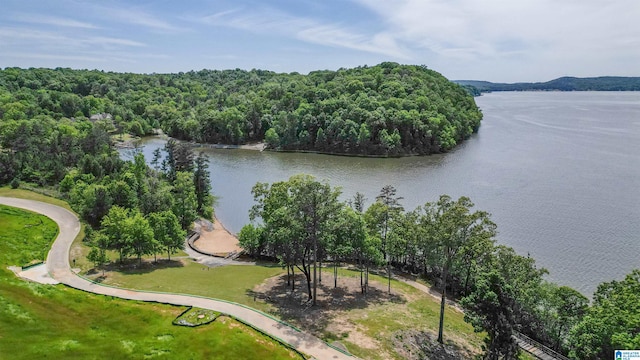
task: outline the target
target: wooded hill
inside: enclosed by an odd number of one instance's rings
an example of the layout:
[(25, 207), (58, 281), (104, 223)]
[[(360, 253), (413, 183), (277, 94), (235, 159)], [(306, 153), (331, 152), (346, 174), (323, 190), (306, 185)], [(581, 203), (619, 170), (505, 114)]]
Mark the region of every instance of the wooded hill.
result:
[(423, 66), (400, 65), (395, 63), (383, 63), (378, 66), (313, 72), (305, 76), (297, 73), (283, 74), (260, 70), (206, 70), (172, 74), (138, 74), (66, 69), (31, 69), (9, 68), (0, 71), (0, 119), (4, 122), (38, 117), (80, 119), (89, 118), (96, 114), (112, 114), (114, 131), (143, 135), (155, 128), (161, 128), (169, 135), (180, 139), (205, 143), (239, 144), (265, 140), (269, 148), (287, 150), (307, 150), (334, 153), (393, 156), (436, 153), (449, 150), (478, 130), (482, 116), (473, 99), (464, 88), (449, 81), (440, 74)]
[(497, 91), (640, 91), (640, 77), (616, 77), (608, 76), (606, 77), (591, 77), (587, 78), (567, 77), (558, 78), (547, 82), (527, 83), (494, 83), (486, 81), (466, 80), (455, 80), (454, 82), (463, 86), (477, 89), (478, 93)]

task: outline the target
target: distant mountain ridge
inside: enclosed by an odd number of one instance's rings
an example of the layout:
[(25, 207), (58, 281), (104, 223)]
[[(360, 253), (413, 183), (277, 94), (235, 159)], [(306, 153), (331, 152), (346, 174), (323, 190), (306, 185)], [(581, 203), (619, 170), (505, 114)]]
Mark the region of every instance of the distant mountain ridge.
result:
[(468, 80), (452, 80), (456, 83), (466, 87), (472, 87), (476, 89), (480, 92), (505, 91), (640, 91), (640, 77), (626, 77), (605, 76), (601, 77), (590, 77), (586, 78), (570, 77), (561, 77), (547, 82), (525, 83), (495, 83), (486, 81)]

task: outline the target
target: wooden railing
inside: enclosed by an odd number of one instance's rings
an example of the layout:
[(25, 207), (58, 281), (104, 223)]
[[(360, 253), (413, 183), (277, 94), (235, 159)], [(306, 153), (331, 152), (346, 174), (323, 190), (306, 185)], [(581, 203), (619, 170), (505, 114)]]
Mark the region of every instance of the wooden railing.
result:
[[(530, 345), (531, 345), (544, 354), (553, 359), (566, 360), (570, 360), (569, 358), (542, 344), (536, 341), (525, 335), (518, 332), (514, 332), (514, 337)], [(543, 358), (534, 353), (531, 354), (541, 359), (546, 359), (547, 357)]]

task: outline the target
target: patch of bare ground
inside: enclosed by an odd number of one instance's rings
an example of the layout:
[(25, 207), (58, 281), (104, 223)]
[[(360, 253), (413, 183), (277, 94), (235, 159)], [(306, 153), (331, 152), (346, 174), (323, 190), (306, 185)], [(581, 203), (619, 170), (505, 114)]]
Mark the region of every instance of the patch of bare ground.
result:
[(443, 344), (437, 343), (437, 334), (425, 331), (411, 330), (402, 330), (392, 334), (397, 353), (405, 359), (410, 360), (422, 360), (426, 359), (433, 360), (447, 360), (474, 359), (475, 355), (467, 350), (459, 347), (451, 343)]
[(385, 287), (377, 282), (370, 282), (367, 295), (360, 293), (360, 278), (348, 277), (339, 278), (337, 287), (334, 287), (333, 279), (325, 278), (323, 283), (318, 284), (317, 297), (315, 307), (309, 300), (306, 281), (303, 275), (295, 274), (295, 290), (291, 291), (286, 282), (287, 275), (283, 275), (270, 278), (253, 289), (256, 297), (264, 299), (277, 307), (279, 316), (285, 320), (294, 320), (308, 329), (321, 331), (325, 329), (336, 313), (341, 311), (365, 308), (371, 306), (389, 303), (406, 303), (405, 295), (394, 292), (388, 294)]
[(393, 290), (391, 294), (387, 293), (386, 285), (374, 281), (370, 281), (367, 295), (361, 293), (359, 277), (339, 277), (338, 286), (334, 288), (334, 281), (332, 277), (324, 277), (323, 282), (317, 287), (317, 295), (316, 306), (312, 306), (308, 296), (306, 280), (302, 274), (295, 274), (295, 290), (291, 292), (291, 287), (287, 285), (287, 275), (270, 278), (261, 284), (255, 287), (250, 295), (266, 301), (274, 306), (276, 315), (286, 321), (328, 341), (344, 339), (364, 349), (381, 349), (381, 345), (378, 340), (366, 334), (366, 330), (352, 321), (348, 315), (349, 311), (393, 304), (404, 305), (407, 301), (406, 296)]
[[(467, 346), (467, 342), (461, 338), (443, 346), (436, 341), (433, 332), (412, 330), (416, 325), (416, 315), (409, 304), (429, 295), (414, 291), (406, 291), (396, 286), (391, 288), (391, 295), (387, 291), (387, 284), (370, 280), (368, 294), (362, 294), (360, 290), (360, 277), (340, 276), (336, 288), (333, 277), (323, 273), (323, 282), (318, 287), (316, 306), (312, 306), (308, 296), (306, 278), (301, 274), (296, 274), (294, 291), (287, 284), (287, 274), (270, 278), (253, 288), (248, 295), (265, 301), (273, 306), (274, 315), (339, 347), (354, 345), (366, 354), (375, 354), (373, 358), (382, 359), (444, 359), (470, 359), (474, 356)], [(367, 320), (385, 313), (393, 316), (394, 325), (387, 327), (384, 323), (374, 330), (366, 326)], [(398, 331), (396, 325), (404, 328)], [(454, 337), (448, 334), (449, 339)]]
[(206, 253), (224, 257), (233, 252), (239, 252), (243, 249), (239, 245), (239, 241), (237, 237), (229, 232), (218, 220), (217, 218), (214, 218), (213, 226), (211, 230), (207, 229), (206, 227), (198, 226), (200, 230), (200, 236), (193, 244), (197, 249)]

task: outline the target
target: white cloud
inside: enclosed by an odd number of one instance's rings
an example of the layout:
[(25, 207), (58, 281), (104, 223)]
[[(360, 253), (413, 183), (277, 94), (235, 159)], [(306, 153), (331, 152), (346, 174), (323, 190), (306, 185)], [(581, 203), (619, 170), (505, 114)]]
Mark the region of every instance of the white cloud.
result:
[(85, 44), (90, 45), (119, 46), (117, 45), (126, 46), (141, 47), (146, 45), (142, 43), (136, 41), (125, 39), (118, 38), (100, 37), (90, 37), (82, 40)]
[(62, 27), (80, 28), (87, 29), (97, 29), (98, 27), (90, 23), (79, 21), (73, 19), (51, 16), (39, 14), (34, 14), (21, 13), (13, 15), (12, 19), (15, 20), (30, 23), (44, 25), (50, 25)]
[(45, 45), (51, 48), (59, 47), (64, 48), (72, 48), (98, 46), (131, 46), (138, 47), (145, 46), (145, 44), (135, 41), (127, 39), (96, 36), (85, 36), (81, 34), (77, 36), (72, 36), (64, 35), (54, 31), (48, 31), (14, 27), (0, 27), (0, 44), (24, 44), (24, 41), (30, 41), (31, 45), (36, 47), (40, 45)]
[[(511, 61), (513, 68), (526, 66), (554, 68), (560, 71), (582, 70), (580, 64), (588, 60), (593, 70), (607, 72), (608, 58), (624, 56), (634, 56), (640, 59), (640, 23), (637, 19), (640, 14), (640, 2), (633, 0), (605, 1), (595, 0), (487, 0), (483, 1), (471, 0), (352, 0), (376, 13), (385, 25), (390, 36), (398, 43), (416, 50), (421, 48), (432, 54), (434, 61), (458, 60), (468, 62), (468, 66), (482, 66), (481, 61), (488, 68), (491, 61), (496, 68)], [(638, 71), (638, 65), (629, 64), (627, 72)]]
[(13, 58), (25, 59), (48, 60), (66, 60), (88, 62), (105, 62), (109, 60), (104, 57), (96, 56), (70, 55), (61, 54), (41, 53), (13, 53), (9, 56)]
[(123, 9), (125, 8), (104, 8), (101, 10), (109, 15), (112, 20), (114, 20), (126, 23), (142, 26), (153, 30), (167, 32), (182, 32), (188, 29), (186, 29), (173, 25), (166, 21), (158, 18), (143, 10), (131, 8)]
[(201, 18), (200, 21), (208, 24), (233, 28), (258, 33), (266, 33), (294, 38), (305, 42), (328, 46), (370, 52), (405, 59), (409, 58), (409, 52), (397, 44), (394, 38), (383, 32), (371, 35), (359, 32), (345, 26), (334, 23), (324, 23), (311, 18), (294, 16), (274, 9), (265, 9), (258, 11), (243, 9), (232, 9)]

